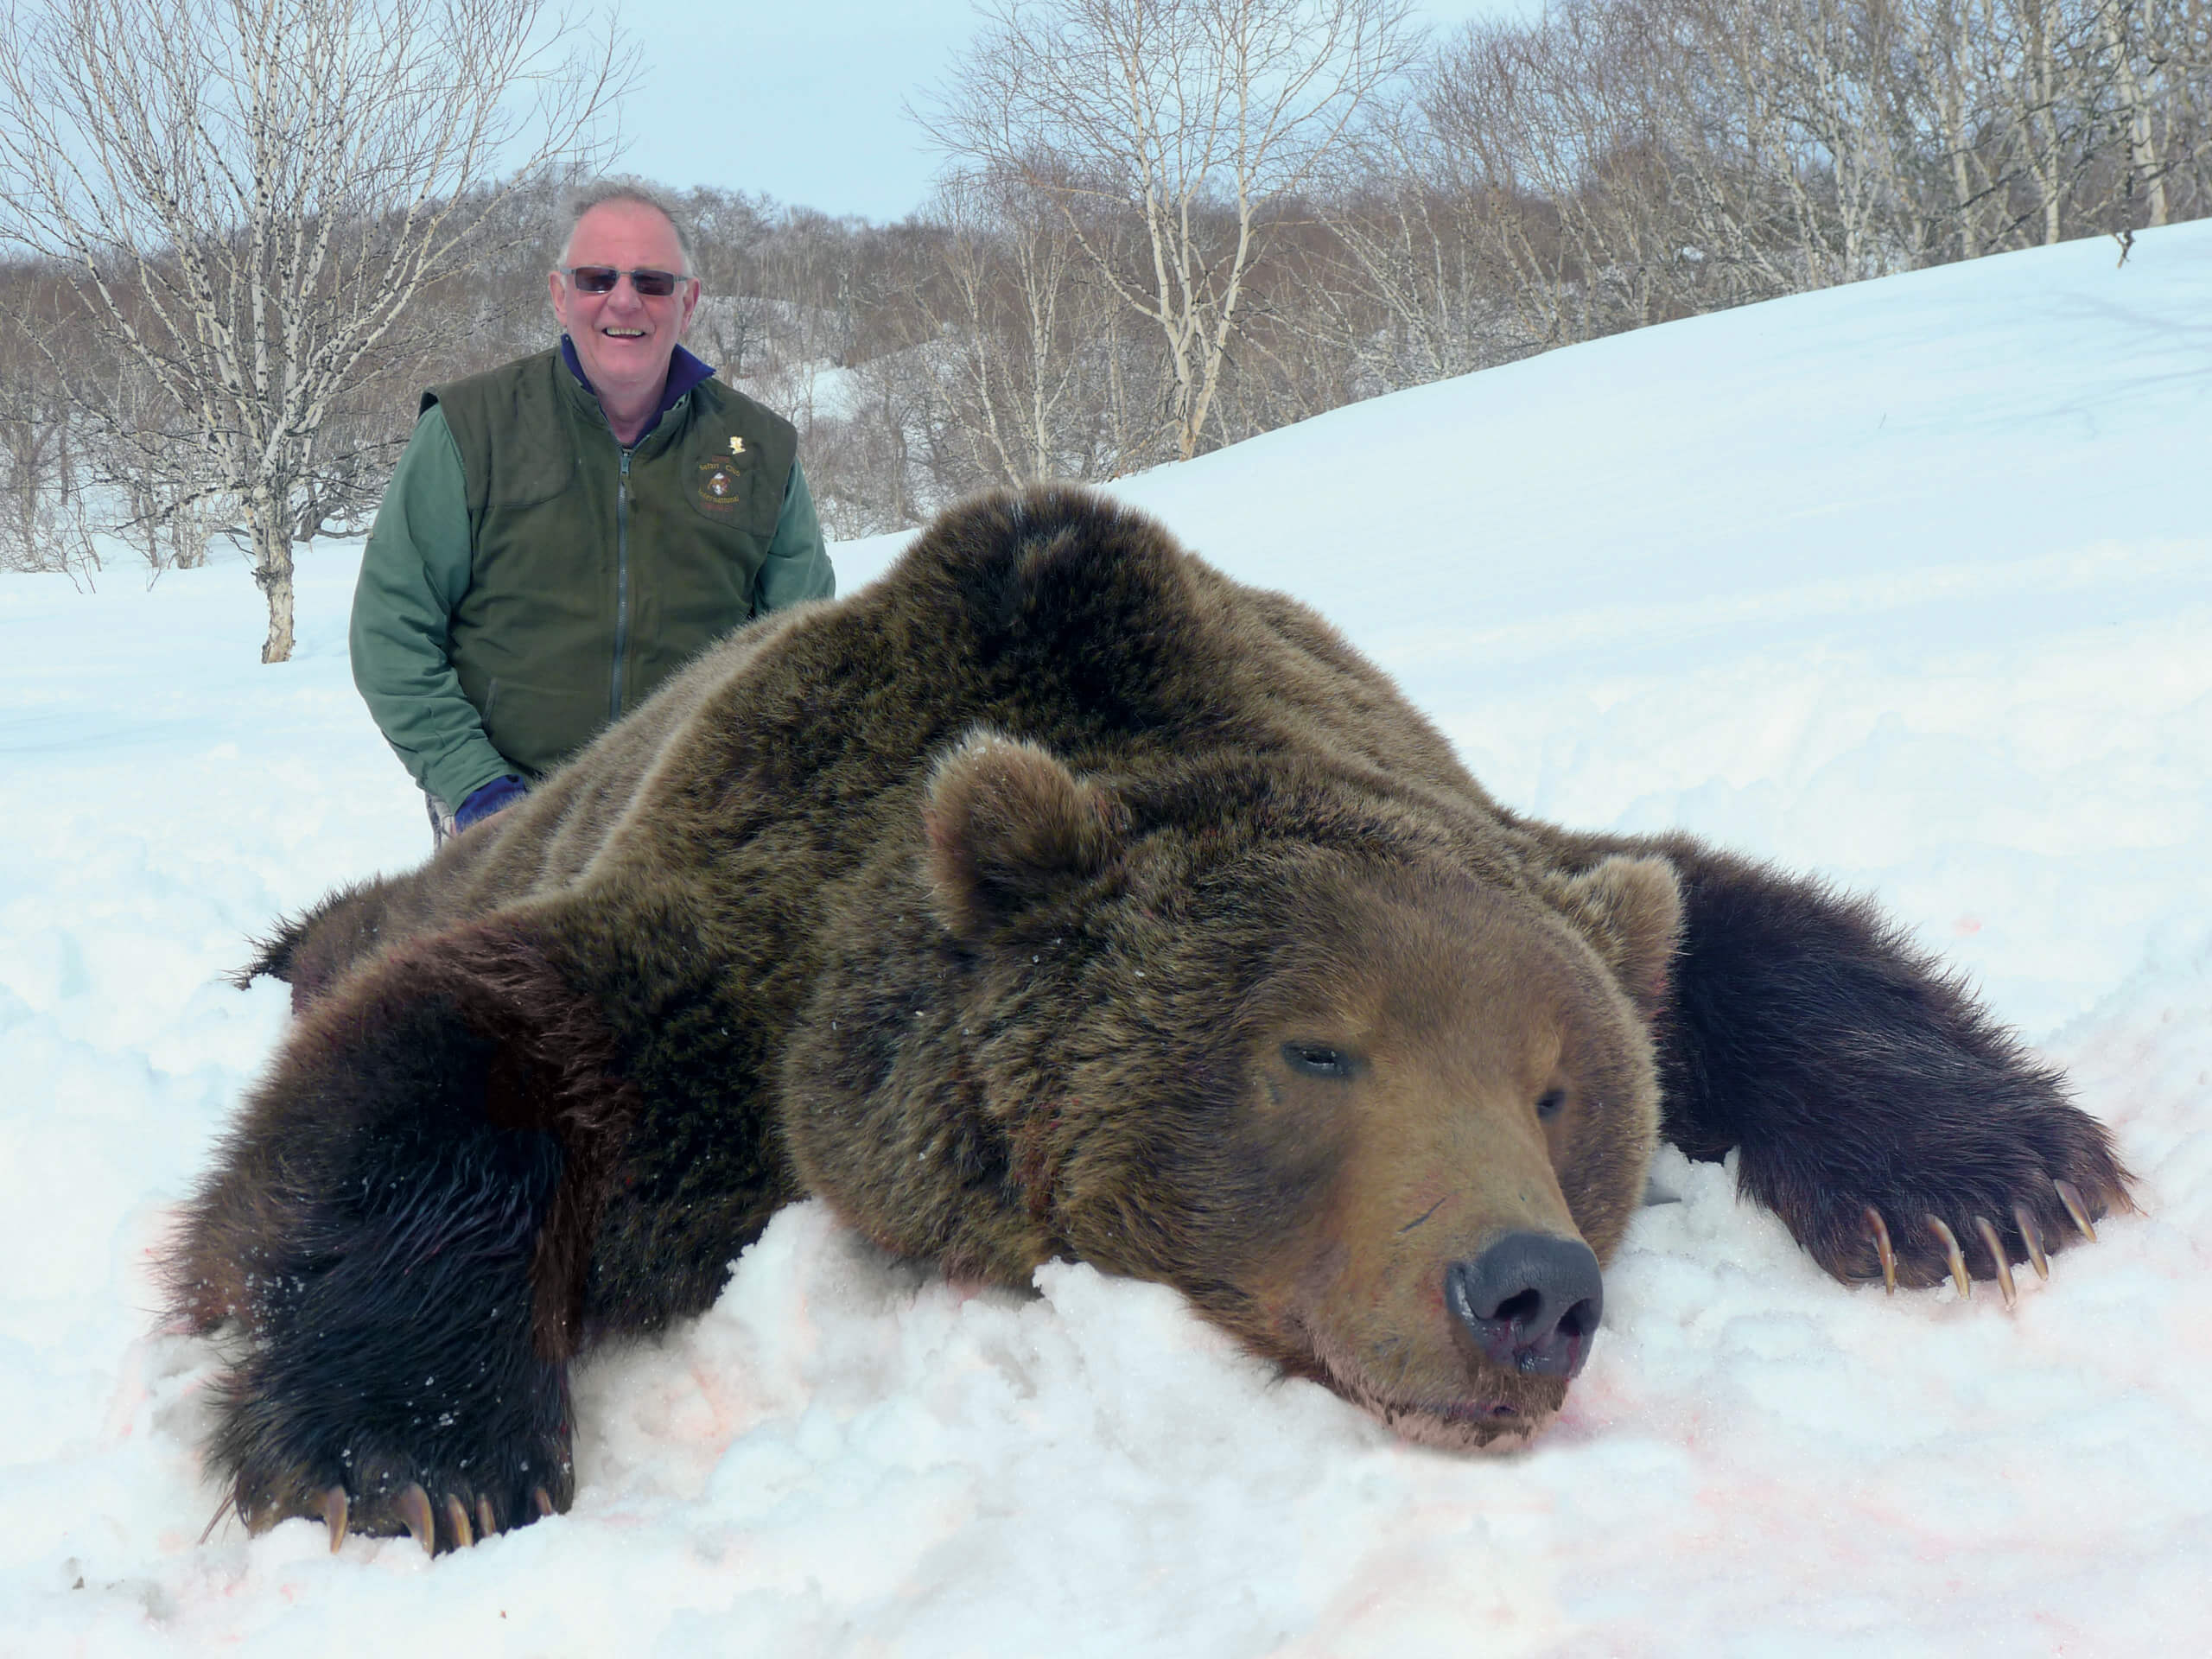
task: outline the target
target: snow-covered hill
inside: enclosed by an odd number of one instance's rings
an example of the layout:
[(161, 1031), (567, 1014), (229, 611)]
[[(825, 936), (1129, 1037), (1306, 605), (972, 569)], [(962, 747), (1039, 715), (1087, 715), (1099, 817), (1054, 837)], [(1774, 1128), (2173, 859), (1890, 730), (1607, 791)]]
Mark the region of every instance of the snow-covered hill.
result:
[[(340, 880), (412, 863), (428, 847), (419, 804), (351, 692), (343, 626), (356, 548), (319, 547), (302, 563), (298, 659), (261, 668), (257, 593), (238, 564), (75, 593), (56, 578), (0, 582), (0, 1653), (312, 1652), (1145, 1655), (2184, 1653), (2212, 1649), (2212, 225), (2141, 237), (2123, 269), (2107, 242), (2019, 254), (1671, 325), (1376, 401), (1128, 484), (1122, 491), (1237, 575), (1295, 591), (1342, 623), (1445, 725), (1477, 773), (1513, 804), (1586, 826), (1688, 828), (1872, 891), (1976, 978), (2118, 1132), (2149, 1215), (2112, 1222), (2006, 1313), (1994, 1297), (1844, 1288), (1821, 1277), (1716, 1168), (1662, 1164), (1677, 1202), (1643, 1211), (1609, 1281), (1605, 1333), (1560, 1423), (1528, 1453), (1467, 1459), (1406, 1447), (1315, 1388), (1270, 1379), (1154, 1288), (1054, 1268), (1034, 1300), (963, 1294), (871, 1257), (812, 1205), (786, 1213), (741, 1263), (718, 1308), (664, 1344), (605, 1356), (582, 1374), (575, 1512), (431, 1565), (408, 1542), (327, 1544), (302, 1522), (250, 1541), (199, 1481), (194, 1447), (209, 1351), (150, 1332), (148, 1251), (286, 1019), (282, 987), (226, 988), (246, 934)], [(841, 550), (848, 588), (891, 556), (883, 541)]]

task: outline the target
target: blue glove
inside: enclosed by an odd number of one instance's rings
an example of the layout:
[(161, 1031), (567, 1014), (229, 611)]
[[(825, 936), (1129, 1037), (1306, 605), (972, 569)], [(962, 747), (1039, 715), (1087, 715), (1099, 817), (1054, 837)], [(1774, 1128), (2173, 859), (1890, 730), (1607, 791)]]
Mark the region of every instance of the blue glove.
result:
[(455, 830), (464, 830), (512, 804), (524, 797), (528, 791), (520, 779), (511, 775), (499, 778), (469, 793), (454, 810)]

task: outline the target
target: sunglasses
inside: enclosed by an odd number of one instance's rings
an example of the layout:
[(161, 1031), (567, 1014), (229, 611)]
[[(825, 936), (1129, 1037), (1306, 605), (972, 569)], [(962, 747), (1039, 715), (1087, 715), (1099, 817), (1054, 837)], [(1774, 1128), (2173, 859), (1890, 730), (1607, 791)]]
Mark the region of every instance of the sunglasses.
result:
[(582, 265), (559, 268), (578, 292), (595, 296), (611, 293), (624, 275), (631, 278), (636, 292), (642, 297), (667, 297), (684, 278), (667, 270), (650, 269), (624, 270), (601, 265)]

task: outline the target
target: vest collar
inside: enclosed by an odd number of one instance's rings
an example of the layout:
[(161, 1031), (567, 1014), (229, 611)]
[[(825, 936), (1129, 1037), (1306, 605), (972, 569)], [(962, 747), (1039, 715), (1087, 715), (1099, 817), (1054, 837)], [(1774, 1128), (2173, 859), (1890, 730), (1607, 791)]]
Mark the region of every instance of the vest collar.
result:
[[(640, 445), (657, 429), (661, 419), (692, 390), (715, 373), (715, 369), (679, 344), (673, 350), (666, 388), (652, 419), (637, 440)], [(576, 383), (596, 401), (596, 392), (583, 371), (569, 336), (564, 332), (561, 338), (560, 356)]]

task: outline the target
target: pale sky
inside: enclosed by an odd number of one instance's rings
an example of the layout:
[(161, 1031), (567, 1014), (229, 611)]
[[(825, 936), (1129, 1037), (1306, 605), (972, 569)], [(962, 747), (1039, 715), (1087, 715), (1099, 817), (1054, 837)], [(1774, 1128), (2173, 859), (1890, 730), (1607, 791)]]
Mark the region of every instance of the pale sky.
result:
[[(748, 0), (704, 9), (691, 0), (621, 0), (621, 24), (642, 49), (643, 79), (624, 109), (625, 169), (677, 188), (700, 184), (768, 193), (782, 201), (886, 221), (922, 206), (938, 162), (901, 110), (944, 79), (956, 54), (979, 27), (970, 0), (798, 0), (779, 5)], [(1525, 9), (1516, 0), (1433, 0), (1418, 9), (1422, 20), (1443, 30), (1476, 16)]]

